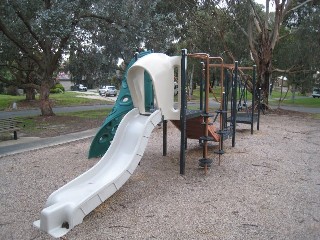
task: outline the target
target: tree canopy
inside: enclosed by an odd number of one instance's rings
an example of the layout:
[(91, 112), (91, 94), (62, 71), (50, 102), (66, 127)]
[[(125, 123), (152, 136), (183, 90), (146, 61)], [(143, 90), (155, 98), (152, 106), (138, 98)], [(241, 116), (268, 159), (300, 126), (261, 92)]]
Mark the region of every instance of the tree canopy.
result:
[[(237, 60), (243, 64), (256, 64), (258, 68), (258, 84), (264, 91), (264, 97), (267, 102), (270, 79), (275, 72), (300, 72), (311, 74), (319, 70), (319, 53), (320, 43), (319, 28), (319, 1), (313, 0), (266, 0), (266, 8), (250, 0), (243, 1), (201, 0), (180, 0), (176, 1), (164, 0), (150, 1), (146, 0), (92, 1), (76, 0), (72, 1), (42, 0), (29, 1), (25, 0), (0, 1), (0, 82), (15, 84), (26, 89), (39, 89), (42, 115), (54, 115), (49, 99), (49, 90), (55, 82), (55, 77), (65, 55), (69, 56), (69, 61), (65, 64), (77, 79), (85, 75), (94, 86), (115, 73), (119, 57), (127, 64), (138, 47), (144, 47), (171, 55), (180, 53), (180, 48), (188, 48), (190, 52), (207, 52), (214, 56), (223, 56), (228, 63)], [(275, 13), (270, 12), (270, 3), (275, 7)]]

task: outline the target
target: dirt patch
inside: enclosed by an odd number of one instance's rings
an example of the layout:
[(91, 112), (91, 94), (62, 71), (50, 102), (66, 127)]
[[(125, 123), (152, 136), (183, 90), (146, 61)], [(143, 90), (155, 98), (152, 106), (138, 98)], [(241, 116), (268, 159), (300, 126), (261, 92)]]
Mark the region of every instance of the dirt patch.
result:
[[(45, 117), (39, 116), (35, 117), (31, 117), (33, 120), (32, 127), (28, 121), (21, 125), (20, 136), (31, 137), (52, 137), (86, 130), (100, 127), (105, 119), (105, 117), (95, 118), (84, 118), (72, 116), (59, 116), (55, 116)], [(268, 110), (265, 115), (291, 116), (302, 117), (307, 117), (311, 116), (311, 114), (292, 111), (281, 109)], [(262, 112), (260, 116), (263, 116)]]
[(270, 109), (265, 113), (268, 114), (275, 114), (280, 116), (287, 115), (296, 116), (305, 117), (309, 117), (313, 115), (310, 113), (301, 112), (289, 110), (278, 108), (273, 108), (275, 109)]

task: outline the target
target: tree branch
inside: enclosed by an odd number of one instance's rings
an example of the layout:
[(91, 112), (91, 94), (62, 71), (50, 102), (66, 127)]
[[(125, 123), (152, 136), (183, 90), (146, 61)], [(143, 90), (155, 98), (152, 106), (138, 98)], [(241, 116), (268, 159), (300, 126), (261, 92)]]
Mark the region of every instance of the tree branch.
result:
[[(287, 4), (286, 6), (286, 10), (284, 14), (285, 15), (292, 11), (293, 11), (299, 8), (308, 3), (314, 1), (312, 0), (307, 0), (302, 3), (290, 9), (287, 9)], [(289, 1), (288, 2), (288, 3), (292, 1), (291, 0)]]
[(27, 88), (32, 88), (38, 90), (40, 90), (40, 86), (34, 83), (28, 83), (24, 84), (21, 84), (20, 87), (24, 89)]
[(28, 31), (31, 35), (36, 41), (43, 50), (44, 50), (44, 45), (40, 38), (38, 37), (32, 29), (30, 25), (24, 15), (23, 15), (15, 1), (12, 1), (12, 5), (17, 15), (21, 20), (26, 27)]
[(293, 66), (287, 69), (284, 69), (274, 68), (273, 67), (272, 72), (285, 73), (291, 74), (296, 73), (303, 72), (308, 73), (313, 71), (311, 70), (306, 70), (302, 68), (305, 66)]
[(291, 29), (291, 31), (281, 36), (280, 35), (278, 39), (280, 40), (287, 37), (292, 34), (296, 34), (294, 33), (297, 32), (297, 29)]
[[(258, 15), (255, 9), (255, 8), (254, 4), (252, 0), (248, 0), (250, 4), (251, 8), (250, 13), (252, 14), (255, 25), (258, 32), (259, 33), (261, 33), (262, 32), (261, 27), (262, 29), (262, 24), (261, 20)], [(269, 19), (265, 19), (266, 23), (268, 20)]]
[(21, 67), (16, 66), (9, 64), (11, 65), (7, 64), (0, 64), (0, 67), (5, 67), (17, 70), (19, 71), (30, 72), (35, 71), (32, 69), (25, 69)]
[(21, 51), (25, 52), (28, 56), (30, 58), (36, 62), (40, 66), (42, 66), (42, 64), (39, 58), (34, 55), (32, 51), (25, 47), (24, 44), (19, 41), (18, 40), (6, 27), (1, 18), (0, 19), (0, 31), (2, 31), (4, 35), (16, 45)]

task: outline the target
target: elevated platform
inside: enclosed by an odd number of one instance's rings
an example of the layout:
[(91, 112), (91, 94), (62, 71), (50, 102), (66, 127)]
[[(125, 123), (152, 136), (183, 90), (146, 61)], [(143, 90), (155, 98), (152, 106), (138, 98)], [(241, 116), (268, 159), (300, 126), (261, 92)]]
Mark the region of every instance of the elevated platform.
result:
[[(254, 114), (253, 119), (251, 115), (252, 114), (248, 114), (244, 112), (238, 112), (237, 115), (236, 119), (236, 123), (238, 123), (249, 124), (254, 123), (258, 121), (258, 114)], [(227, 121), (229, 122), (231, 121), (231, 117), (228, 117)]]
[[(204, 136), (204, 130), (205, 126), (203, 123), (203, 119), (200, 115), (196, 116), (198, 114), (194, 112), (193, 113), (195, 117), (187, 117), (186, 128), (186, 134), (187, 138), (192, 139), (199, 139)], [(209, 125), (208, 128), (208, 136), (213, 138), (214, 143), (215, 142), (219, 142), (220, 136), (216, 131), (217, 131), (216, 127), (213, 125)], [(180, 120), (172, 120), (172, 122), (178, 129), (182, 129), (180, 127)]]

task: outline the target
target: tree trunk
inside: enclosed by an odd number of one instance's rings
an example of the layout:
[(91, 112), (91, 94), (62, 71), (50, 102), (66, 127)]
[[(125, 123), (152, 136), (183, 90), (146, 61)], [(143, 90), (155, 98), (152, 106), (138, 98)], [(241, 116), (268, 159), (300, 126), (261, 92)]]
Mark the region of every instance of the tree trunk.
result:
[(44, 116), (54, 116), (55, 114), (53, 112), (49, 98), (50, 91), (51, 85), (48, 81), (44, 81), (41, 83), (40, 90), (40, 105), (41, 115)]
[(264, 75), (263, 77), (264, 79), (262, 83), (261, 88), (263, 94), (262, 94), (261, 98), (266, 105), (268, 105), (269, 93), (269, 88), (270, 86), (269, 81), (271, 73), (267, 70), (268, 71), (265, 71), (263, 75)]
[(35, 100), (35, 90), (32, 88), (27, 88), (25, 89), (26, 95), (26, 100), (29, 101)]
[(260, 85), (262, 94), (261, 98), (264, 104), (268, 106), (269, 91), (270, 83), (270, 79), (272, 71), (272, 61), (273, 47), (271, 46), (269, 33), (267, 29), (263, 28), (258, 42), (260, 51), (258, 51), (259, 64), (260, 76), (261, 80)]

